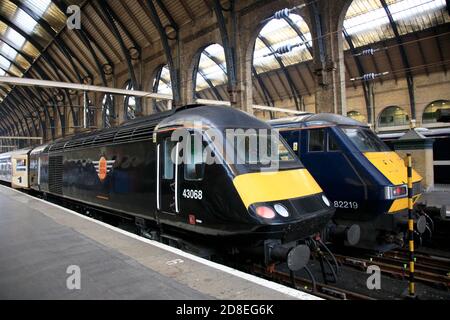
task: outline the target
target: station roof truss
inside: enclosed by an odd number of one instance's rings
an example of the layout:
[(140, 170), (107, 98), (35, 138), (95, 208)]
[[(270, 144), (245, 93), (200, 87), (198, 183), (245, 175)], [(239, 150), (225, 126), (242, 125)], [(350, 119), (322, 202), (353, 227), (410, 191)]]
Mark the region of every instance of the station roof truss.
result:
[[(115, 66), (127, 62), (130, 81), (136, 90), (142, 90), (138, 78), (130, 68), (141, 56), (143, 49), (153, 46), (163, 40), (173, 39), (179, 29), (197, 19), (213, 12), (217, 1), (195, 0), (135, 0), (131, 1), (43, 0), (0, 0), (0, 76), (27, 77), (31, 78), (108, 86)], [(439, 71), (447, 72), (450, 65), (450, 37), (448, 33), (450, 22), (446, 0), (353, 0), (346, 14), (342, 32), (346, 71), (346, 86), (358, 86), (349, 79), (371, 72), (380, 73), (388, 71), (390, 75), (375, 80), (382, 82), (388, 77), (396, 80)], [(274, 105), (274, 101), (288, 98), (295, 99), (298, 110), (302, 108), (302, 97), (314, 94), (315, 80), (313, 60), (314, 55), (312, 34), (301, 13), (291, 13), (286, 17), (269, 20), (256, 39), (252, 71), (255, 104)], [(20, 88), (0, 83), (0, 131), (11, 134), (23, 132), (37, 136), (39, 131), (49, 125), (54, 136), (55, 117), (59, 117), (63, 127), (66, 117), (65, 113), (70, 111), (75, 126), (79, 125), (76, 108), (70, 104), (71, 91), (46, 88)], [(220, 44), (213, 44), (205, 49), (201, 55), (195, 81), (197, 98), (227, 100), (228, 69), (224, 49)], [(174, 74), (168, 66), (164, 66), (157, 74), (152, 87), (154, 92), (171, 93), (179, 84), (171, 82)], [(72, 4), (82, 9), (82, 30), (67, 30), (67, 10)], [(368, 49), (378, 49), (375, 54), (365, 56), (358, 54)], [(276, 53), (281, 47), (292, 46), (292, 50), (282, 54)]]

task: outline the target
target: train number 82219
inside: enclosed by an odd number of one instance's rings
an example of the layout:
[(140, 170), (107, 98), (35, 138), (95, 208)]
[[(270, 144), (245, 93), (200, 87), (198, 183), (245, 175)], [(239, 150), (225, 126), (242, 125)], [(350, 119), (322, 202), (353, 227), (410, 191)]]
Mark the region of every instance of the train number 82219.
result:
[(345, 201), (334, 201), (334, 203), (333, 203), (335, 208), (350, 209), (358, 209), (359, 206), (357, 202)]

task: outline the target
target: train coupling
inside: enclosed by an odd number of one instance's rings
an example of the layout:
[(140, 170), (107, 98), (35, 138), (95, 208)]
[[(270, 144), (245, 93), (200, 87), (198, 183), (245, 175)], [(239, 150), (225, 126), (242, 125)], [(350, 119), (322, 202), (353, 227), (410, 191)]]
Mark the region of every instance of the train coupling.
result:
[[(427, 223), (428, 225), (427, 219), (425, 215), (418, 215), (420, 216), (416, 216), (414, 220), (414, 230), (416, 230), (419, 234), (423, 234), (427, 229)], [(401, 217), (403, 218), (399, 221), (402, 226), (406, 229), (408, 225), (408, 218), (406, 217)]]
[(282, 244), (277, 241), (266, 241), (264, 244), (264, 248), (265, 262), (267, 266), (274, 262), (286, 262), (288, 267), (292, 271), (297, 271), (302, 269), (309, 263), (310, 257), (311, 252), (308, 246), (303, 244), (298, 245), (288, 244)]
[(359, 243), (361, 235), (361, 227), (357, 224), (353, 224), (349, 226), (347, 225), (330, 223), (327, 227), (325, 231), (325, 239), (334, 243), (341, 243), (341, 244), (345, 243), (346, 245), (353, 246), (357, 245)]

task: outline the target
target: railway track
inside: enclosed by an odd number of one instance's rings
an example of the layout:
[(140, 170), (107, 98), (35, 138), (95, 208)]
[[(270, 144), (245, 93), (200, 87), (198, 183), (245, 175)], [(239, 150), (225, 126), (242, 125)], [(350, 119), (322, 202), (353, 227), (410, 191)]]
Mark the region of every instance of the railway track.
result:
[[(267, 270), (267, 268), (262, 266), (254, 266), (248, 271), (248, 267), (238, 268), (245, 272), (249, 272), (275, 282), (292, 287), (298, 290), (310, 293), (324, 299), (333, 300), (376, 300), (375, 298), (367, 295), (342, 288), (337, 285), (332, 285), (319, 282), (315, 282), (315, 290), (313, 282), (309, 279), (295, 276), (293, 280), (289, 273), (278, 270)], [(398, 278), (407, 279), (408, 273), (402, 265), (408, 261), (408, 251), (399, 250), (386, 253), (382, 256), (374, 255), (366, 258), (340, 255), (335, 255), (340, 264), (357, 268), (365, 273), (369, 265), (379, 265), (383, 272), (396, 276)], [(420, 272), (416, 272), (416, 280), (437, 284), (445, 285), (445, 288), (450, 288), (450, 259), (421, 253), (416, 253), (418, 261), (415, 266), (420, 267)], [(78, 210), (82, 215), (87, 213)], [(50, 201), (59, 204), (60, 202)], [(125, 228), (122, 225), (118, 227)], [(102, 220), (107, 223), (111, 222)], [(194, 251), (190, 253), (196, 254)]]
[[(450, 268), (450, 257), (441, 256), (434, 254), (428, 253), (425, 251), (416, 251), (414, 254), (416, 258), (420, 258), (421, 262), (424, 263), (437, 266), (440, 266), (444, 268)], [(387, 253), (390, 254), (394, 254), (405, 258), (409, 257), (409, 251), (405, 249), (401, 249), (399, 250), (395, 250)]]
[[(407, 279), (409, 275), (408, 265), (409, 259), (409, 252), (400, 250), (385, 253), (381, 255), (371, 254), (363, 256), (352, 256), (336, 255), (336, 258), (340, 264), (362, 270), (366, 270), (368, 266), (373, 265), (380, 267), (382, 273), (401, 279)], [(449, 289), (450, 287), (450, 259), (423, 254), (416, 254), (415, 273), (415, 280), (435, 287)]]
[(311, 280), (296, 276), (293, 279), (289, 273), (284, 272), (277, 270), (272, 270), (268, 272), (266, 268), (261, 266), (253, 266), (252, 271), (258, 275), (272, 281), (289, 286), (294, 287), (298, 290), (305, 291), (324, 299), (331, 300), (375, 300), (375, 299), (366, 295), (344, 289), (334, 286), (318, 282), (314, 284)]

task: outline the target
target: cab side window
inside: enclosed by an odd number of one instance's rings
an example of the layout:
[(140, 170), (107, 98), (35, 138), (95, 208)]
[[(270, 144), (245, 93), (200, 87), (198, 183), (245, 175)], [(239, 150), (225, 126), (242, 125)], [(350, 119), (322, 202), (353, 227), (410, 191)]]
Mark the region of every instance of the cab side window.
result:
[(291, 130), (293, 131), (282, 132), (282, 135), (294, 152), (298, 152), (299, 150), (299, 143), (300, 139), (301, 131), (297, 130)]
[(164, 141), (164, 156), (163, 154), (164, 162), (164, 167), (163, 178), (167, 180), (172, 180), (174, 177), (174, 164), (171, 157), (172, 151), (175, 147), (176, 145), (174, 141), (173, 140), (172, 142), (170, 137), (165, 140)]
[(309, 140), (308, 151), (311, 152), (324, 152), (326, 149), (326, 134), (324, 129), (311, 129), (313, 130), (309, 130)]
[(27, 170), (27, 161), (24, 159), (17, 159), (16, 162), (16, 172), (23, 172)]
[(328, 134), (328, 151), (332, 152), (339, 151), (340, 151), (340, 148), (337, 142), (336, 143), (336, 138), (334, 136), (330, 131)]
[(191, 146), (187, 145), (188, 150), (190, 153), (188, 158), (187, 156), (186, 162), (184, 167), (184, 171), (185, 180), (193, 181), (197, 181), (202, 180), (204, 176), (205, 162), (203, 148), (203, 142), (194, 143), (194, 139), (199, 139), (199, 136), (195, 137), (195, 134), (191, 134), (191, 141), (190, 145)]

